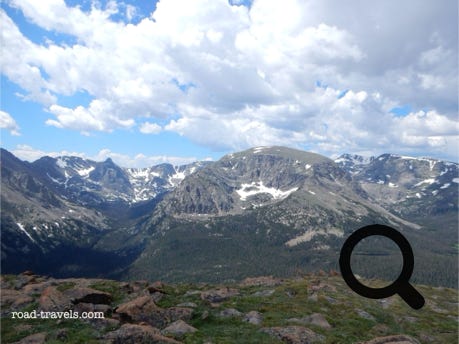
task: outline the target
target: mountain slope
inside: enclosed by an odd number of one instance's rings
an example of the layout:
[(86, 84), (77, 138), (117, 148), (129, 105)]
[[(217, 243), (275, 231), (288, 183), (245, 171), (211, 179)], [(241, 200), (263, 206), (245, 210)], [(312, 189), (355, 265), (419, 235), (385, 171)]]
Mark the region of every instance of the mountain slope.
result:
[[(425, 244), (437, 235), (420, 223), (408, 221), (375, 204), (357, 180), (331, 160), (318, 155), (280, 147), (263, 147), (229, 155), (188, 177), (159, 203), (152, 216), (144, 225), (140, 234), (150, 238), (144, 251), (126, 273), (131, 278), (164, 278), (168, 280), (204, 280), (217, 281), (228, 279), (238, 279), (258, 273), (286, 276), (297, 270), (310, 271), (320, 268), (337, 269), (338, 253), (344, 239), (351, 232), (365, 225), (376, 223), (388, 224), (403, 231), (417, 249), (427, 249), (427, 254), (419, 262), (420, 269), (415, 272), (415, 277), (425, 281), (428, 274), (437, 269), (437, 265), (426, 268), (430, 261), (450, 267), (454, 266), (455, 253), (451, 241), (436, 240), (429, 250)], [(399, 253), (388, 245), (380, 248), (388, 257), (389, 261), (396, 261)], [(452, 272), (447, 278), (452, 284), (456, 273)], [(369, 260), (364, 269), (370, 271), (372, 266)]]
[(415, 218), (440, 215), (458, 211), (458, 185), (459, 181), (458, 164), (429, 158), (417, 158), (388, 154), (384, 154), (378, 157), (365, 159), (356, 155), (353, 159), (345, 155), (335, 160), (340, 166), (352, 173), (354, 177), (375, 203), (379, 204), (394, 213), (407, 218)]
[[(223, 281), (240, 279), (251, 275), (266, 274), (290, 276), (299, 271), (315, 271), (319, 269), (337, 269), (339, 251), (344, 239), (353, 231), (365, 225), (376, 223), (388, 224), (402, 231), (412, 244), (416, 258), (413, 281), (438, 285), (457, 286), (457, 164), (387, 155), (369, 159), (347, 155), (336, 162), (320, 155), (282, 147), (259, 147), (225, 156), (217, 162), (191, 164), (178, 167), (166, 164), (140, 169), (121, 168), (112, 161), (96, 162), (75, 157), (45, 158), (27, 164), (2, 149), (2, 271), (18, 272), (27, 268), (43, 273), (59, 276), (81, 275), (123, 278), (158, 278), (171, 281)], [(398, 266), (401, 256), (394, 244), (378, 242), (377, 256), (385, 257), (382, 265), (373, 262), (374, 243), (363, 243), (359, 273), (367, 277), (392, 278), (391, 265)]]
[(86, 249), (92, 246), (103, 234), (108, 229), (107, 218), (95, 210), (88, 209), (72, 203), (57, 194), (45, 184), (41, 180), (31, 165), (21, 161), (8, 152), (1, 150), (1, 203), (2, 207), (1, 218), (2, 244), (2, 271), (7, 272), (31, 267), (39, 267), (49, 262), (47, 255), (64, 247), (70, 247)]

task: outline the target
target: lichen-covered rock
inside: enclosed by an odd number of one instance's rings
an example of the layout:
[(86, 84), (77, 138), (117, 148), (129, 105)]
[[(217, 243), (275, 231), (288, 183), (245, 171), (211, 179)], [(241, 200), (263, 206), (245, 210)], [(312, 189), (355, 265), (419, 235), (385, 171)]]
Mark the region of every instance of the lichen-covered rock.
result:
[(409, 336), (405, 335), (390, 335), (392, 336), (378, 337), (370, 340), (368, 341), (358, 343), (360, 344), (419, 344), (421, 343), (417, 340)]
[(171, 324), (161, 331), (162, 334), (167, 335), (171, 335), (177, 337), (181, 337), (186, 334), (191, 333), (193, 333), (197, 331), (197, 329), (183, 321), (184, 320), (177, 320)]
[(181, 343), (171, 338), (166, 337), (161, 334), (159, 330), (151, 326), (147, 325), (125, 324), (115, 331), (107, 333), (104, 337), (106, 343), (115, 344), (179, 344)]
[(299, 326), (289, 326), (285, 327), (278, 327), (262, 328), (261, 331), (277, 338), (288, 344), (310, 344), (317, 343), (323, 341), (324, 337), (305, 327)]

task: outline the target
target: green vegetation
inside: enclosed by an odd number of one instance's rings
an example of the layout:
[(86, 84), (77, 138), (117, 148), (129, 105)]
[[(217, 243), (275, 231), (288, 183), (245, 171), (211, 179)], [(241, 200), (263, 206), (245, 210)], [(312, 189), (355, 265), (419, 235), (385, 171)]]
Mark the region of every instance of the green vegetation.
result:
[(100, 343), (97, 339), (98, 331), (91, 327), (91, 325), (78, 320), (64, 320), (58, 321), (50, 319), (20, 319), (2, 318), (1, 327), (1, 333), (2, 343), (13, 343), (29, 335), (36, 333), (44, 332), (48, 334), (46, 344), (52, 344), (59, 343), (82, 344), (86, 343), (91, 344)]
[[(259, 330), (263, 328), (298, 325), (306, 327), (324, 338), (323, 343), (329, 344), (336, 343), (343, 344), (369, 340), (375, 337), (398, 334), (405, 334), (417, 339), (421, 342), (442, 343), (456, 343), (458, 330), (458, 290), (446, 288), (421, 285), (415, 286), (426, 299), (426, 305), (420, 310), (416, 311), (407, 306), (397, 295), (383, 300), (372, 300), (361, 297), (348, 288), (340, 276), (329, 276), (322, 273), (304, 275), (295, 279), (278, 280), (272, 285), (256, 285), (232, 283), (221, 285), (198, 283), (186, 283), (162, 286), (161, 290), (165, 292), (157, 305), (163, 308), (175, 307), (183, 303), (194, 303), (192, 318), (187, 322), (199, 330), (178, 339), (186, 344), (204, 343), (208, 341), (215, 343), (251, 343), (282, 344), (280, 340)], [(98, 343), (105, 334), (120, 326), (106, 321), (103, 325), (90, 321), (57, 319), (13, 319), (8, 314), (8, 307), (3, 307), (1, 322), (1, 333), (2, 343), (13, 343), (33, 333), (47, 333), (46, 343)], [(114, 297), (110, 306), (112, 310), (118, 305), (141, 295), (148, 295), (147, 289), (148, 281), (135, 286), (145, 285), (133, 294), (129, 282), (120, 282), (112, 280), (94, 280), (89, 287), (109, 293)], [(237, 290), (237, 294), (229, 297), (219, 304), (212, 304), (201, 297), (201, 293), (227, 287)], [(292, 318), (301, 319), (315, 313), (321, 314), (331, 326), (331, 329), (308, 323), (299, 324)], [(259, 326), (243, 321), (244, 314), (257, 310), (262, 316), (262, 322)], [(64, 290), (79, 286), (66, 280), (57, 282), (56, 288)], [(40, 308), (36, 298), (34, 301), (17, 310), (30, 311)], [(241, 316), (223, 317), (219, 314), (226, 309), (236, 309)], [(15, 276), (5, 276), (10, 286), (15, 285)], [(388, 284), (380, 280), (374, 282), (378, 284)], [(108, 317), (114, 315), (110, 311)]]
[(65, 282), (60, 284), (59, 284), (56, 289), (61, 292), (65, 292), (64, 291), (72, 288), (77, 284), (74, 282)]

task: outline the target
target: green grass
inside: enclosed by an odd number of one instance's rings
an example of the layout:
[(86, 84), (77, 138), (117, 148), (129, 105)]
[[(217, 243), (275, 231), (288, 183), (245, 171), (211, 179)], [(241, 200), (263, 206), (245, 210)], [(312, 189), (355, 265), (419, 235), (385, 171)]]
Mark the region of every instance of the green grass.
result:
[[(51, 319), (20, 319), (2, 318), (1, 329), (1, 333), (2, 343), (12, 343), (17, 341), (32, 334), (43, 332), (47, 333), (47, 339), (46, 343), (52, 344), (57, 343), (67, 343), (71, 344), (82, 343), (86, 343), (90, 344), (99, 342), (95, 339), (97, 336), (97, 331), (93, 329), (90, 325), (78, 320), (62, 320), (61, 322)], [(61, 340), (57, 339), (57, 332), (61, 329), (66, 329), (66, 340)]]
[(63, 292), (72, 288), (75, 287), (76, 283), (74, 282), (62, 282), (64, 283), (60, 283), (56, 288), (58, 291)]
[(123, 301), (126, 297), (126, 293), (119, 287), (119, 282), (112, 280), (103, 280), (103, 281), (93, 283), (93, 284), (89, 285), (89, 287), (97, 290), (105, 292), (111, 294), (113, 301), (112, 301), (114, 305), (118, 305), (123, 302)]
[[(219, 285), (197, 284), (187, 284), (165, 285), (163, 289), (166, 293), (158, 303), (162, 308), (173, 307), (184, 302), (193, 302), (197, 305), (189, 324), (197, 328), (197, 332), (180, 339), (183, 343), (204, 343), (208, 341), (215, 343), (255, 343), (278, 344), (282, 341), (259, 331), (263, 327), (280, 327), (296, 325), (288, 319), (295, 318), (302, 318), (315, 313), (322, 313), (333, 328), (326, 329), (313, 325), (302, 325), (323, 336), (326, 344), (348, 344), (368, 340), (380, 336), (396, 334), (407, 334), (423, 343), (422, 336), (430, 336), (433, 343), (457, 343), (458, 323), (458, 291), (454, 289), (442, 288), (420, 285), (415, 286), (425, 298), (427, 302), (426, 306), (419, 311), (411, 309), (396, 295), (390, 298), (385, 310), (380, 300), (372, 300), (361, 297), (348, 288), (340, 277), (307, 276), (303, 279), (287, 280), (277, 286), (252, 286), (246, 287), (228, 283), (227, 287), (239, 289), (239, 295), (232, 297), (215, 308), (199, 297), (201, 291), (219, 288)], [(1, 325), (2, 343), (13, 343), (33, 333), (48, 332), (47, 343), (97, 343), (96, 339), (111, 329), (96, 330), (89, 323), (78, 320), (32, 319), (13, 319), (4, 316)], [(90, 284), (91, 288), (110, 293), (114, 298), (112, 307), (137, 296), (120, 287), (120, 281), (104, 280)], [(227, 308), (234, 308), (243, 313), (258, 311), (263, 315), (263, 325), (255, 325), (243, 322), (241, 318), (221, 318), (218, 313)], [(317, 299), (311, 299), (312, 287), (319, 284), (330, 286), (315, 292)], [(31, 311), (38, 308), (37, 300), (25, 307), (22, 311)], [(275, 290), (270, 296), (255, 296), (254, 292)], [(57, 334), (64, 328), (68, 337), (64, 341), (58, 339)], [(358, 314), (359, 309), (368, 313), (375, 319), (365, 319)], [(62, 283), (58, 286), (63, 290), (75, 286), (70, 283)], [(199, 291), (193, 294), (186, 294), (190, 291)], [(13, 284), (15, 279), (9, 278)]]

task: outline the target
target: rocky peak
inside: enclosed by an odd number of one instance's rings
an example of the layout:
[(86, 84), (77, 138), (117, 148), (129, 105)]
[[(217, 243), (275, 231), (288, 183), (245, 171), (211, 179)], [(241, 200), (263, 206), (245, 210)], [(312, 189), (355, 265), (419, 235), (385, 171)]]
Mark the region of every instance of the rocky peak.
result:
[(222, 214), (240, 212), (249, 207), (258, 207), (282, 201), (297, 191), (306, 189), (306, 185), (322, 185), (340, 180), (346, 183), (351, 181), (350, 176), (330, 159), (316, 154), (283, 147), (259, 147), (240, 152), (227, 155), (217, 162), (209, 164), (184, 180), (167, 198), (165, 207), (167, 211), (177, 214)]

